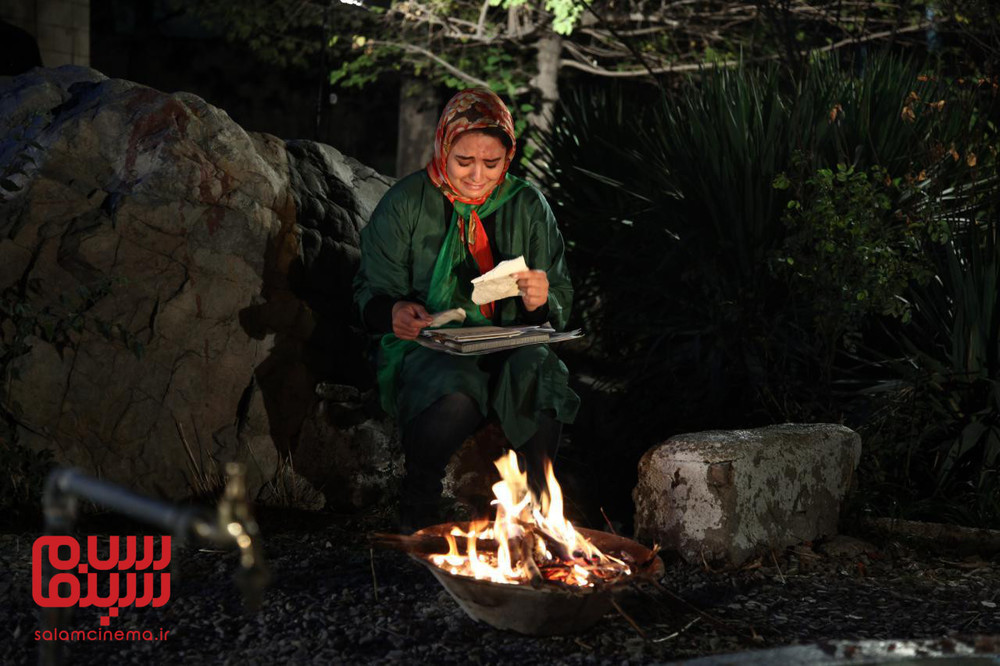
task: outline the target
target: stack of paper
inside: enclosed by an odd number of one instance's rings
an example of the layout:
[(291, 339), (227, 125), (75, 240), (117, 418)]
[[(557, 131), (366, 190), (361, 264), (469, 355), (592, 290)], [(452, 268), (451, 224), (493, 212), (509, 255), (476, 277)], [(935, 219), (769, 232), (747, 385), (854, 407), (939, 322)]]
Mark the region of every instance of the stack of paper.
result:
[(432, 349), (458, 355), (475, 355), (500, 351), (528, 345), (557, 342), (583, 336), (579, 329), (569, 332), (557, 333), (546, 323), (540, 326), (519, 326), (507, 327), (487, 326), (430, 330), (425, 328), (417, 339), (419, 344)]

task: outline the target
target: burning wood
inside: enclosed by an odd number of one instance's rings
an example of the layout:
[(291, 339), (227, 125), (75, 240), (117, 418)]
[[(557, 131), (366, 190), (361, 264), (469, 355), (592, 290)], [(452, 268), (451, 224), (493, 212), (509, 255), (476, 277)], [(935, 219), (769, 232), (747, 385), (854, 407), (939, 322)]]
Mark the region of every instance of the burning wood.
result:
[[(403, 551), (408, 553), (428, 555), (440, 553), (450, 548), (450, 544), (454, 539), (449, 540), (446, 536), (431, 534), (420, 533), (412, 535), (405, 535), (381, 533), (372, 533), (369, 538), (372, 545), (378, 547)], [(496, 541), (480, 537), (477, 547), (490, 551), (496, 551), (497, 547)]]
[(607, 584), (630, 576), (633, 568), (624, 559), (601, 552), (563, 516), (563, 496), (550, 462), (546, 462), (546, 487), (540, 498), (529, 488), (526, 472), (520, 470), (515, 452), (511, 451), (494, 462), (502, 479), (493, 486), (496, 510), (495, 519), (471, 524), (465, 529), (455, 525), (436, 534), (423, 530), (410, 537), (392, 537), (388, 535), (375, 535), (377, 545), (402, 548), (452, 575), (510, 585), (529, 585), (536, 589), (547, 583), (585, 588)]

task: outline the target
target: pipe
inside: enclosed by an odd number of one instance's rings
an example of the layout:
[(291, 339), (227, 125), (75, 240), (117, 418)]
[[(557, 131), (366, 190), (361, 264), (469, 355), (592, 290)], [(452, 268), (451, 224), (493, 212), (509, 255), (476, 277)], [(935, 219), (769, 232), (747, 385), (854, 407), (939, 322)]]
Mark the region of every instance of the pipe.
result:
[[(245, 465), (238, 463), (227, 463), (225, 488), (216, 510), (214, 520), (198, 507), (182, 507), (140, 495), (120, 486), (91, 477), (74, 468), (57, 468), (48, 477), (43, 497), (47, 534), (67, 534), (73, 530), (77, 516), (77, 500), (81, 498), (135, 519), (158, 527), (182, 541), (190, 536), (219, 546), (234, 545), (240, 550), (241, 568), (236, 577), (247, 607), (255, 609), (259, 606), (263, 590), (269, 580), (257, 523), (253, 516), (247, 494)], [(57, 641), (47, 642), (40, 643), (39, 661), (43, 664), (61, 664), (66, 652)], [(42, 629), (67, 625), (72, 609), (52, 608), (41, 611)], [(53, 572), (46, 561), (43, 571), (45, 590)]]
[(47, 484), (45, 502), (47, 523), (49, 527), (49, 506), (58, 507), (57, 511), (63, 511), (60, 495), (86, 499), (94, 503), (140, 521), (160, 527), (167, 533), (181, 535), (187, 532), (194, 517), (194, 509), (180, 507), (143, 496), (111, 483), (90, 477), (75, 468), (63, 468), (52, 471)]

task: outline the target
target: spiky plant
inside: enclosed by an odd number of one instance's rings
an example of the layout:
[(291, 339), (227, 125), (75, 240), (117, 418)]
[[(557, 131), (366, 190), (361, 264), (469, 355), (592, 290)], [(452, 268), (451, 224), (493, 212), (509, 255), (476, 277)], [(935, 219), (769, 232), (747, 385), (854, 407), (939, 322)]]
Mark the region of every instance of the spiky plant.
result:
[[(892, 228), (918, 228), (904, 236), (909, 250), (925, 251), (933, 268), (953, 226), (944, 212), (974, 209), (973, 195), (989, 185), (970, 175), (970, 164), (996, 163), (980, 139), (991, 121), (979, 85), (977, 102), (955, 83), (924, 75), (911, 63), (886, 55), (846, 69), (832, 59), (815, 62), (804, 79), (790, 82), (777, 69), (740, 69), (707, 72), (643, 108), (630, 90), (574, 91), (564, 96), (563, 111), (543, 147), (549, 187), (568, 241), (578, 290), (578, 307), (588, 328), (603, 385), (612, 392), (611, 407), (600, 413), (601, 441), (618, 440), (614, 455), (641, 453), (652, 442), (679, 430), (751, 425), (781, 419), (863, 419), (867, 409), (847, 389), (872, 382), (871, 358), (899, 358), (899, 339), (892, 334), (865, 340), (867, 356), (845, 351), (840, 336), (820, 336), (815, 323), (843, 304), (809, 297), (808, 288), (773, 270), (772, 259), (789, 249), (786, 210), (792, 191), (773, 188), (775, 176), (784, 173), (804, 184), (824, 171), (880, 174), (856, 200), (887, 201), (879, 210), (855, 210), (832, 199), (831, 204), (849, 228), (865, 231), (867, 215), (885, 226), (886, 249), (834, 248), (877, 258), (901, 238)], [(899, 297), (908, 301), (886, 325), (895, 332), (914, 306), (905, 271), (926, 272), (925, 262), (912, 262), (891, 277), (883, 303)], [(871, 333), (883, 312), (874, 307), (853, 324), (858, 335)], [(877, 273), (857, 273), (853, 269), (829, 282), (878, 278)], [(846, 256), (830, 266), (849, 266)], [(804, 168), (793, 169), (793, 155)]]

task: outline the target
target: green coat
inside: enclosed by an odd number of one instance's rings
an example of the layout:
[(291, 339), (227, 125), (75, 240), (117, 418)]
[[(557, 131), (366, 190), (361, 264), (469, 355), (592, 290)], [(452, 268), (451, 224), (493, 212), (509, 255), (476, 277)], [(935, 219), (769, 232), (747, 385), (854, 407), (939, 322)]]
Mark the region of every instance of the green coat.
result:
[[(454, 356), (409, 344), (394, 385), (380, 380), (384, 406), (404, 425), (442, 396), (454, 392), (465, 392), (477, 401), (484, 416), (493, 411), (498, 417), (509, 442), (517, 448), (537, 431), (537, 413), (550, 408), (561, 423), (573, 422), (580, 400), (568, 386), (568, 370), (547, 345), (535, 345), (512, 351), (468, 357)], [(382, 198), (361, 234), (361, 263), (354, 281), (355, 301), (361, 312), (376, 294), (426, 303), (432, 274), (447, 230), (445, 197), (433, 185), (423, 169), (398, 181)], [(558, 330), (566, 326), (572, 300), (572, 288), (564, 258), (564, 244), (551, 210), (541, 193), (531, 185), (521, 190), (497, 210), (493, 240), (500, 255), (494, 257), (495, 263), (523, 255), (529, 268), (545, 270), (549, 281), (549, 322)], [(465, 261), (456, 268), (459, 288), (451, 307), (478, 309), (471, 301), (471, 279), (480, 274), (474, 260), (467, 252)], [(518, 324), (518, 296), (497, 302), (502, 324)]]

